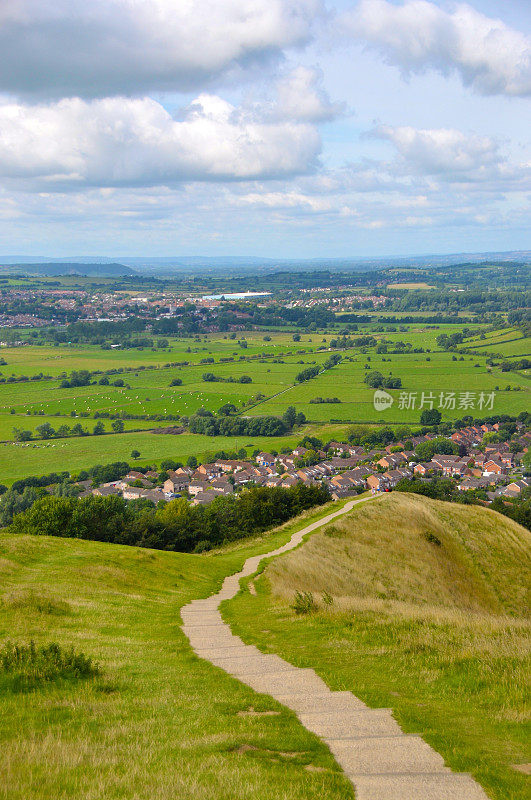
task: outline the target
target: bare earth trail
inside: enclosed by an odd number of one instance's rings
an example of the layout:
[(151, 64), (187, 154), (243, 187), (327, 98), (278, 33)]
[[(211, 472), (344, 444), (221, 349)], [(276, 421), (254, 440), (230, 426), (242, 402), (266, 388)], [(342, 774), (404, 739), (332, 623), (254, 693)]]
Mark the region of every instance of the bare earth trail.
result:
[(225, 578), (220, 592), (208, 598), (194, 601), (182, 608), (183, 630), (197, 655), (211, 662), (258, 692), (269, 695), (295, 712), (302, 725), (322, 739), (353, 784), (357, 800), (487, 800), (485, 793), (469, 775), (453, 773), (444, 763), (443, 758), (418, 736), (404, 734), (392, 715), (392, 709), (371, 709), (349, 691), (332, 691), (312, 669), (297, 668), (275, 655), (265, 654), (233, 635), (229, 626), (223, 621), (219, 609), (220, 602), (235, 596), (239, 589), (239, 579), (255, 573), (261, 560), (287, 551), (298, 546), (306, 535), (352, 509), (355, 504), (373, 499), (368, 497), (348, 502), (343, 508), (296, 532), (286, 544), (268, 553), (249, 558), (240, 572)]

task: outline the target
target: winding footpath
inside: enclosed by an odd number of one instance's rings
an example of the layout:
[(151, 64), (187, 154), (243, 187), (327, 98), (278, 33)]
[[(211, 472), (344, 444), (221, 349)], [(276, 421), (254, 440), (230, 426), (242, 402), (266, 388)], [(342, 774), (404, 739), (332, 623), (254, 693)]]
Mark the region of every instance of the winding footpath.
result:
[(481, 787), (467, 774), (456, 774), (444, 765), (443, 758), (419, 736), (404, 734), (392, 715), (392, 709), (371, 709), (349, 691), (332, 691), (312, 669), (297, 668), (275, 655), (265, 654), (233, 635), (229, 626), (223, 621), (219, 609), (220, 602), (235, 596), (239, 589), (239, 579), (255, 573), (261, 560), (284, 553), (300, 544), (306, 535), (352, 509), (354, 505), (373, 499), (369, 497), (351, 501), (342, 508), (296, 532), (286, 544), (268, 553), (248, 558), (240, 572), (225, 578), (220, 592), (208, 598), (194, 601), (182, 608), (183, 630), (197, 655), (211, 662), (256, 691), (270, 696), (295, 712), (303, 726), (321, 738), (353, 784), (357, 800), (488, 800)]

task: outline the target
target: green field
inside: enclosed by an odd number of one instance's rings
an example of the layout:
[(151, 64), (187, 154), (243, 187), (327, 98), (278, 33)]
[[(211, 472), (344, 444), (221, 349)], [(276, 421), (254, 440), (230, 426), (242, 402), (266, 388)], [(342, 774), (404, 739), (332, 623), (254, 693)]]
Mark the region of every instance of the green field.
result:
[[(374, 324), (362, 325), (351, 336), (371, 334), (380, 342), (385, 339), (391, 349), (400, 341), (425, 349), (423, 353), (377, 354), (376, 347), (343, 349), (341, 364), (311, 380), (298, 385), (294, 377), (309, 365), (321, 364), (330, 356), (330, 350), (314, 351), (329, 344), (331, 333), (301, 334), (301, 342), (293, 342), (291, 333), (255, 331), (236, 334), (246, 339), (248, 346), (242, 349), (237, 341), (220, 334), (184, 339), (170, 339), (168, 350), (104, 350), (96, 346), (25, 346), (0, 348), (0, 354), (8, 364), (0, 368), (4, 378), (14, 375), (50, 374), (54, 379), (0, 384), (0, 441), (13, 440), (13, 427), (34, 432), (38, 425), (48, 420), (54, 428), (79, 422), (92, 432), (94, 413), (189, 416), (202, 406), (214, 412), (229, 401), (244, 415), (281, 414), (292, 404), (317, 426), (338, 422), (414, 424), (420, 420), (422, 393), (439, 407), (449, 391), (457, 392), (455, 407), (440, 407), (445, 421), (466, 415), (517, 414), (529, 408), (529, 376), (525, 373), (502, 373), (499, 367), (488, 367), (486, 363), (490, 348), (505, 349), (508, 357), (515, 357), (529, 346), (513, 328), (486, 332), (486, 340), (468, 339), (463, 346), (485, 349), (486, 355), (455, 354), (439, 351), (435, 338), (442, 333), (453, 333), (458, 325), (407, 325), (407, 331), (374, 331)], [(60, 462), (64, 468), (76, 469), (107, 461), (127, 459), (133, 449), (140, 450), (143, 459), (158, 461), (166, 456), (178, 459), (222, 449), (236, 450), (249, 443), (241, 440), (203, 441), (199, 438), (158, 436), (142, 432), (91, 440), (62, 439), (52, 442), (37, 442), (21, 449), (15, 444), (0, 445), (0, 484), (25, 474), (51, 472)], [(390, 390), (394, 402), (390, 408), (376, 412), (373, 405), (373, 391), (362, 380), (369, 369), (402, 378), (402, 390)], [(60, 388), (61, 376), (75, 369), (104, 370), (124, 369), (121, 374), (108, 376), (111, 382), (120, 377), (127, 387), (103, 386), (97, 383), (74, 389)], [(163, 421), (129, 420), (125, 430), (146, 429), (172, 423)], [(251, 443), (257, 447), (280, 449), (293, 439)], [(206, 382), (201, 378), (206, 371), (226, 379), (222, 382)], [(316, 397), (339, 398), (340, 403), (309, 403)], [(474, 393), (473, 404), (463, 404), (460, 393)], [(405, 405), (400, 399), (402, 393), (415, 395), (415, 402)], [(480, 395), (495, 392), (492, 408)], [(168, 362), (190, 362), (180, 367), (167, 367)], [(252, 383), (238, 383), (242, 375), (250, 376)], [(250, 402), (258, 393), (265, 397), (258, 404)], [(176, 377), (183, 381), (181, 386), (169, 386)], [(201, 360), (214, 358), (214, 364), (200, 364)], [(104, 420), (105, 430), (110, 431), (110, 420)], [(235, 360), (220, 363), (221, 357)], [(75, 418), (86, 413), (90, 418)]]
[[(304, 434), (317, 435), (325, 441), (345, 437), (346, 425), (327, 425), (323, 426), (309, 426), (284, 437), (212, 437), (196, 434), (171, 435), (167, 434), (135, 433), (74, 438), (26, 443), (0, 443), (0, 482), (9, 485), (15, 480), (30, 475), (39, 475), (67, 469), (75, 472), (94, 465), (122, 461), (145, 466), (158, 463), (165, 458), (171, 458), (184, 463), (191, 454), (202, 460), (207, 460), (220, 450), (235, 451), (245, 447), (249, 455), (256, 449), (264, 450), (294, 447)], [(131, 457), (132, 449), (138, 450), (141, 454), (136, 463)]]
[(122, 800), (126, 798), (155, 798), (159, 800), (243, 800), (254, 797), (272, 800), (353, 800), (352, 788), (324, 746), (301, 726), (293, 714), (264, 695), (259, 695), (195, 655), (180, 628), (179, 608), (195, 597), (204, 597), (218, 589), (224, 576), (240, 569), (245, 558), (285, 542), (295, 528), (327, 513), (329, 506), (293, 522), (274, 534), (209, 555), (188, 555), (83, 541), (0, 534), (0, 644), (6, 641), (71, 644), (100, 662), (102, 675), (85, 681), (53, 681), (27, 693), (5, 693), (0, 696), (0, 752), (1, 796), (7, 800)]
[[(256, 596), (245, 590), (222, 607), (224, 617), (243, 641), (279, 655), (298, 667), (312, 667), (333, 690), (350, 690), (371, 707), (390, 707), (404, 731), (419, 734), (442, 755), (452, 770), (470, 772), (493, 800), (525, 800), (530, 779), (514, 767), (529, 763), (528, 694), (531, 656), (528, 594), (531, 547), (530, 532), (508, 519), (481, 507), (464, 507), (395, 492), (356, 509), (324, 530), (316, 532), (298, 549), (270, 561), (262, 576), (254, 581)], [(296, 591), (311, 592), (319, 610), (297, 616), (291, 606)], [(321, 598), (325, 592), (332, 597), (332, 605), (326, 605)]]

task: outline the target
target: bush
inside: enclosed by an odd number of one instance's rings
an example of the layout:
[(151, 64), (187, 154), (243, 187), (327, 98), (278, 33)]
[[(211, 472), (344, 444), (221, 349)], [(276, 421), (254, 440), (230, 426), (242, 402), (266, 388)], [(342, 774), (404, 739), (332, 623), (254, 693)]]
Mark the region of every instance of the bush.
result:
[(49, 682), (64, 679), (69, 680), (93, 677), (100, 674), (100, 667), (82, 652), (76, 652), (73, 647), (66, 649), (55, 643), (37, 646), (32, 639), (29, 645), (22, 645), (7, 641), (0, 650), (0, 687), (6, 690), (14, 692), (28, 691), (37, 688)]
[(311, 592), (303, 592), (297, 591), (295, 595), (294, 601), (291, 607), (297, 615), (300, 615), (313, 613), (318, 610), (318, 606)]

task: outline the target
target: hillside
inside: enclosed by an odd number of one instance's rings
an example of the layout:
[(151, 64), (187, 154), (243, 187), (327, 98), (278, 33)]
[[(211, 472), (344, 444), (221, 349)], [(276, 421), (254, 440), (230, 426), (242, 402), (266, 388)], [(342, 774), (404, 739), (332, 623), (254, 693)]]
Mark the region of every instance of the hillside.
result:
[(272, 562), (267, 572), (274, 594), (290, 598), (296, 588), (302, 591), (329, 592), (340, 606), (383, 601), (479, 612), (516, 615), (525, 614), (529, 606), (529, 571), (531, 567), (531, 533), (505, 517), (478, 506), (464, 506), (436, 501), (416, 495), (396, 492), (362, 509), (354, 510), (335, 524), (316, 534), (299, 549), (280, 560)]
[[(204, 597), (219, 587), (223, 577), (240, 569), (245, 558), (285, 542), (298, 519), (279, 531), (210, 555), (189, 555), (71, 539), (23, 536), (0, 533), (0, 655), (6, 641), (28, 645), (32, 638), (38, 647), (54, 642), (67, 649), (71, 645), (100, 664), (101, 675), (85, 680), (47, 680), (29, 692), (6, 689), (0, 656), (0, 794), (4, 800), (84, 800), (150, 798), (161, 800), (247, 800), (251, 797), (280, 800), (348, 800), (352, 795), (347, 782), (325, 747), (296, 722), (294, 715), (193, 654), (180, 626), (179, 608), (195, 597)], [(310, 521), (326, 513), (326, 508), (301, 517)]]
[[(530, 669), (530, 628), (526, 598), (530, 575), (531, 533), (507, 518), (482, 507), (449, 504), (399, 492), (373, 499), (308, 538), (298, 549), (270, 561), (260, 578), (255, 579), (253, 593), (243, 592), (224, 607), (224, 617), (244, 642), (276, 654), (298, 667), (312, 667), (332, 690), (349, 690), (372, 708), (389, 707), (404, 731), (421, 735), (455, 772), (470, 772), (493, 800), (523, 800), (528, 797), (525, 770), (529, 769), (526, 696)], [(296, 592), (307, 593), (303, 603), (295, 603)]]
[(67, 262), (36, 263), (19, 263), (12, 265), (10, 272), (14, 271), (30, 275), (40, 275), (51, 276), (72, 275), (95, 276), (104, 277), (133, 276), (137, 274), (131, 267), (118, 263), (93, 263)]

